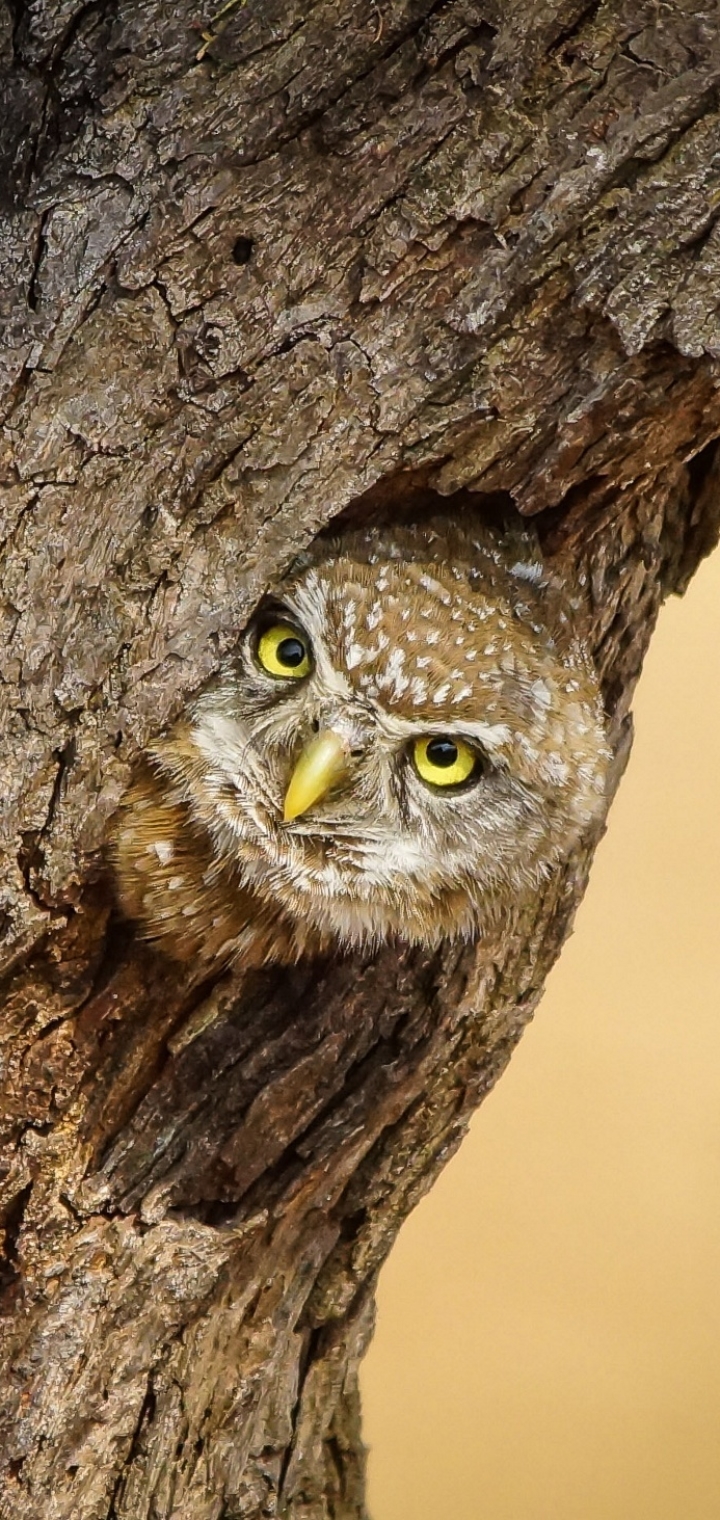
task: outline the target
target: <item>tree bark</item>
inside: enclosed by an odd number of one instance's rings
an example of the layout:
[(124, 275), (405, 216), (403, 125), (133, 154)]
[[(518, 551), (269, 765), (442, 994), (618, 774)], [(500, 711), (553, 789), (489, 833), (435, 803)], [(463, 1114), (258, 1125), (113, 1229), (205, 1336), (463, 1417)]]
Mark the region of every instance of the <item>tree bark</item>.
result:
[(41, 1520), (358, 1520), (365, 1515), (356, 1369), (371, 1328), (374, 1280), (401, 1222), (453, 1151), (533, 1013), (584, 888), (595, 839), (588, 839), (543, 891), (479, 947), (430, 955), (401, 949), (194, 986), (184, 972), (141, 944), (115, 911), (102, 846), (134, 757), (217, 667), (267, 583), (339, 512), (390, 516), (435, 499), (441, 510), (510, 505), (536, 521), (546, 555), (587, 588), (619, 779), (629, 745), (632, 692), (662, 597), (683, 587), (718, 533), (720, 293), (720, 22), (717, 5), (571, 0), (245, 0), (215, 23), (195, 0), (7, 0), (1, 5), (2, 573), (2, 1003), (0, 1515)]

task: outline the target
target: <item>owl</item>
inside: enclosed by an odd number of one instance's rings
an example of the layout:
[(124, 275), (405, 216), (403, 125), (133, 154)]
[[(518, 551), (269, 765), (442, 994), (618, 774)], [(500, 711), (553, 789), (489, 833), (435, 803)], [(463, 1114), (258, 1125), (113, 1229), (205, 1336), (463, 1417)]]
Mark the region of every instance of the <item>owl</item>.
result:
[(496, 531), (468, 519), (353, 532), (315, 544), (257, 609), (229, 660), (172, 731), (151, 746), (117, 816), (113, 851), (121, 905), (147, 936), (176, 958), (257, 966), (339, 948), (371, 947), (394, 937), (431, 948), (445, 938), (476, 938), (522, 894), (535, 891), (602, 811), (609, 754), (597, 678), (582, 637), (580, 609), (543, 563), (531, 532)]

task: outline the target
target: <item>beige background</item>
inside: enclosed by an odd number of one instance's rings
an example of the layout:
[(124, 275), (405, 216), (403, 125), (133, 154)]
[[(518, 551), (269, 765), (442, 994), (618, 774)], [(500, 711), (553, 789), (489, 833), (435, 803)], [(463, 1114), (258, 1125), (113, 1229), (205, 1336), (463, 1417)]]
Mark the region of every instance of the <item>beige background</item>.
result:
[(364, 1372), (365, 1433), (370, 1446), (370, 1503), (373, 1520), (714, 1520), (720, 1513), (720, 552), (700, 570), (685, 599), (666, 605), (636, 697), (636, 744), (576, 925), (536, 1018), (499, 1085), (476, 1117), (464, 1146), (407, 1224), (380, 1280), (378, 1330)]

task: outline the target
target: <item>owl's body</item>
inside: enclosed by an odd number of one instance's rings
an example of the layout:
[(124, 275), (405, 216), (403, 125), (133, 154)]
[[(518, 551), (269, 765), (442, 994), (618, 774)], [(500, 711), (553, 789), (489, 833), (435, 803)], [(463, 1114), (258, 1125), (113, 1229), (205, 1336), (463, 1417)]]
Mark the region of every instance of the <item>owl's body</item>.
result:
[(122, 905), (171, 954), (204, 962), (290, 960), (331, 947), (378, 943), (394, 936), (429, 946), (446, 937), (473, 937), (516, 896), (537, 886), (602, 810), (608, 754), (596, 677), (578, 630), (577, 609), (545, 572), (532, 536), (432, 523), (422, 527), (349, 534), (341, 541), (317, 542), (252, 620), (234, 657), (171, 734), (155, 744), (119, 815), (115, 853)]

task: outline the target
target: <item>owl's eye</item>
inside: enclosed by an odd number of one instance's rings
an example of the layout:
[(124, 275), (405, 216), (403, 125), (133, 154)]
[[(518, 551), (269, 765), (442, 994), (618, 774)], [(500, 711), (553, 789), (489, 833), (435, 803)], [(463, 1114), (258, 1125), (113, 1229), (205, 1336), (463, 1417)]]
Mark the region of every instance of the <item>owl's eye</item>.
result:
[(482, 764), (480, 754), (462, 739), (444, 735), (425, 737), (415, 740), (412, 749), (412, 755), (415, 767), (422, 780), (436, 787), (457, 787), (480, 774)]
[(257, 645), (257, 659), (262, 668), (268, 673), (274, 676), (295, 679), (306, 677), (312, 671), (312, 662), (310, 646), (305, 636), (289, 625), (281, 622), (269, 626), (260, 635)]

